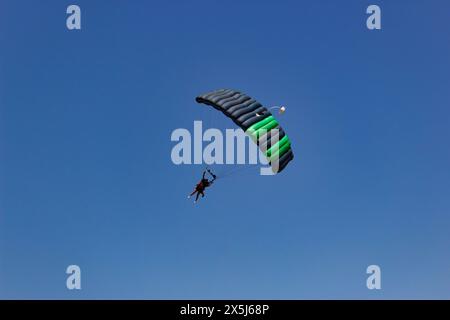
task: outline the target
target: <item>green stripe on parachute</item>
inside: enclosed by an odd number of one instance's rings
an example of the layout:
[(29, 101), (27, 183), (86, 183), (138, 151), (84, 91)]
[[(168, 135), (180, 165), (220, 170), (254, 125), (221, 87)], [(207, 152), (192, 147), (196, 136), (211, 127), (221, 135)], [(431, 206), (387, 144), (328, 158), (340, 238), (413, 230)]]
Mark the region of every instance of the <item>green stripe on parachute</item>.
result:
[(256, 133), (258, 137), (262, 135), (259, 134), (263, 131), (267, 132), (274, 128), (278, 125), (278, 122), (274, 119), (262, 127), (257, 130)]
[[(272, 162), (274, 158), (278, 157), (279, 159), (290, 147), (291, 143), (289, 139), (287, 139), (284, 144), (279, 147), (279, 149), (274, 152), (269, 158), (270, 162)], [(286, 136), (284, 138), (279, 141), (283, 140)]]
[(276, 150), (280, 149), (288, 142), (290, 143), (289, 139), (286, 134), (284, 137), (275, 144), (269, 148), (266, 152), (266, 156), (269, 157), (271, 157), (272, 152), (276, 151)]
[(247, 129), (246, 132), (255, 142), (257, 141), (262, 131), (268, 131), (274, 128), (278, 125), (278, 122), (272, 117), (274, 116), (270, 116), (254, 124)]
[(256, 123), (255, 123), (246, 130), (246, 131), (248, 134), (252, 134), (258, 130), (260, 128), (273, 120), (274, 120), (273, 116), (271, 115)]

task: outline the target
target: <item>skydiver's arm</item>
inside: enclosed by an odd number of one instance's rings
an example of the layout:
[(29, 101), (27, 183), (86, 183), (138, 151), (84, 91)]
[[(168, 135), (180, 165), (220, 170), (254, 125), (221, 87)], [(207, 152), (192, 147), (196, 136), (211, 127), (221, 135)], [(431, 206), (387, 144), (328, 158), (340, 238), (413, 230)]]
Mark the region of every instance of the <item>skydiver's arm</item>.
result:
[(213, 182), (216, 178), (216, 174), (215, 176), (209, 169), (208, 172), (211, 176), (213, 179), (209, 182)]
[(203, 179), (205, 179), (206, 169), (203, 173), (202, 178)]

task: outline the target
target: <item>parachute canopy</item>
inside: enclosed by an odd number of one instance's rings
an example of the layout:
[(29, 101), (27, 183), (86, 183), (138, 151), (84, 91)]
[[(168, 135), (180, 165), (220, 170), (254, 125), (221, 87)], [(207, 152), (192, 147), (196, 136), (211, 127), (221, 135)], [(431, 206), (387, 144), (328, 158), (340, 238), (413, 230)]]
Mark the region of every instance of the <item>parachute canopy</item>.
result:
[[(272, 166), (272, 170), (276, 173), (281, 172), (294, 157), (291, 147), (291, 142), (286, 134), (268, 109), (256, 100), (241, 92), (230, 89), (220, 89), (195, 97), (197, 102), (211, 106), (220, 111), (228, 117), (256, 142), (260, 149), (267, 157)], [(281, 113), (285, 111), (284, 106), (283, 109)]]

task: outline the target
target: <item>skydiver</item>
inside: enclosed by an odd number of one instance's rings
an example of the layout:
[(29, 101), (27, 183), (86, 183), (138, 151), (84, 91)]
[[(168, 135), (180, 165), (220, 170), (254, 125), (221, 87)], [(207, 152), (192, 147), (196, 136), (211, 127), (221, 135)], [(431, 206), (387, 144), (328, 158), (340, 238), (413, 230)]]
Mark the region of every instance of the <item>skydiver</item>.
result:
[[(209, 169), (207, 169), (203, 171), (203, 173), (202, 178), (199, 183), (196, 184), (194, 191), (187, 197), (189, 198), (195, 194), (196, 194), (196, 197), (194, 202), (195, 204), (198, 200), (200, 194), (204, 197), (204, 189), (212, 185), (212, 183), (216, 180), (217, 176), (212, 173)], [(211, 175), (213, 179), (209, 180), (205, 177), (206, 173), (207, 172)]]

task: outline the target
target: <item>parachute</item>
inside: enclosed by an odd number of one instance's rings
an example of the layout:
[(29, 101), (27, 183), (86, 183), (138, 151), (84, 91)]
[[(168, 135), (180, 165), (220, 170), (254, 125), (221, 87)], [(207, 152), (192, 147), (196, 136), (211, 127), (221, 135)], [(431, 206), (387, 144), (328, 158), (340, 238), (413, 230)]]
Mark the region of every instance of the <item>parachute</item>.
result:
[[(260, 149), (266, 156), (272, 167), (273, 173), (280, 173), (294, 157), (291, 147), (291, 142), (287, 135), (269, 110), (256, 100), (241, 92), (230, 89), (220, 89), (195, 97), (198, 103), (209, 105), (220, 111), (228, 117), (257, 143)], [(278, 112), (281, 114), (285, 112), (285, 107), (283, 105)], [(278, 159), (278, 165), (274, 165), (277, 161), (274, 159)]]

